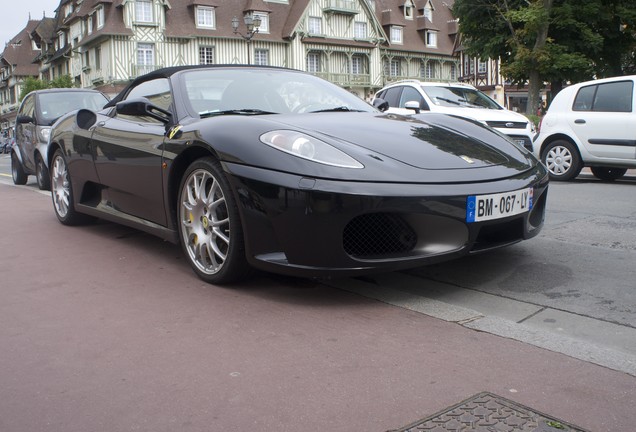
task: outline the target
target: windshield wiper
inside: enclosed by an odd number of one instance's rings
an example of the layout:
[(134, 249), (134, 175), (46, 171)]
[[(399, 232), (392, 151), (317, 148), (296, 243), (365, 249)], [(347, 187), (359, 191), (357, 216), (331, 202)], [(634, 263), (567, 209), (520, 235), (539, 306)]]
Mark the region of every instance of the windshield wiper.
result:
[(446, 98), (436, 96), (435, 98), (438, 100), (439, 100), (457, 105), (460, 105), (460, 102), (466, 102), (465, 100), (461, 99), (458, 101), (453, 100)]
[(217, 116), (226, 115), (257, 115), (276, 114), (278, 113), (266, 111), (258, 109), (234, 109), (230, 110), (219, 110), (199, 112), (199, 116), (202, 118)]
[(309, 111), (310, 113), (331, 112), (362, 112), (362, 110), (360, 110), (352, 109), (346, 106), (338, 106), (340, 107), (336, 107), (318, 110), (313, 111)]

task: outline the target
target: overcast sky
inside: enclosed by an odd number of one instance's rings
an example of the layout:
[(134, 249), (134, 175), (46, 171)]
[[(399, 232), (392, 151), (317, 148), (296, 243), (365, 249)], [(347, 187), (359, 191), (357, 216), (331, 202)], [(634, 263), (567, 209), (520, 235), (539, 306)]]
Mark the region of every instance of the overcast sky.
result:
[(47, 17), (54, 17), (54, 11), (61, 1), (58, 0), (1, 0), (2, 6), (0, 9), (0, 52), (4, 50), (5, 44), (25, 28), (29, 19), (29, 15), (33, 19), (42, 19), (44, 11)]

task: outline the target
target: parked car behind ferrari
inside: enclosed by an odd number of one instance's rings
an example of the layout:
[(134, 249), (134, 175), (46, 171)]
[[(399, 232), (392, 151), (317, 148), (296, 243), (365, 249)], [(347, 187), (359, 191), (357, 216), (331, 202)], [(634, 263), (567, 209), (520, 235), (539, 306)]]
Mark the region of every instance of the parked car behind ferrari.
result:
[(66, 113), (82, 108), (97, 110), (102, 108), (108, 102), (108, 98), (99, 91), (87, 89), (60, 88), (32, 91), (24, 98), (17, 113), (15, 131), (15, 143), (11, 157), (13, 183), (19, 185), (26, 184), (29, 175), (35, 175), (39, 189), (46, 190), (50, 189), (50, 182), (49, 173), (45, 158), (51, 127), (55, 121)]
[(567, 87), (556, 95), (541, 123), (540, 131), (533, 143), (535, 155), (545, 163), (552, 179), (565, 181), (576, 178), (583, 167), (588, 166), (597, 178), (607, 181), (615, 180), (623, 176), (628, 169), (636, 168), (636, 113), (635, 109), (636, 93), (636, 75), (583, 82)]
[(53, 209), (62, 224), (74, 225), (96, 217), (118, 222), (180, 244), (195, 273), (209, 283), (228, 283), (246, 276), (250, 268), (305, 277), (341, 276), (402, 269), (506, 246), (537, 235), (543, 225), (548, 183), (546, 168), (529, 152), (481, 123), (438, 113), (423, 118), (382, 113), (340, 87), (307, 73), (281, 68), (245, 66), (193, 66), (162, 69), (137, 78), (101, 111), (81, 110), (60, 120), (52, 132), (48, 156), (52, 172)]

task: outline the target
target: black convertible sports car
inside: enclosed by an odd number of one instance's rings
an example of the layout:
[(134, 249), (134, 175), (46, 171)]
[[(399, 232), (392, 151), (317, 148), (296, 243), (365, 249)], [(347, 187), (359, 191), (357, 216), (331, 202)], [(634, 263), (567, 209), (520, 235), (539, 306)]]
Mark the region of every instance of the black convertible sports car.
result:
[(210, 283), (228, 283), (245, 276), (250, 268), (305, 277), (341, 276), (409, 268), (503, 246), (537, 235), (543, 225), (548, 184), (547, 170), (527, 151), (483, 124), (448, 115), (430, 114), (414, 117), (384, 114), (342, 88), (309, 74), (281, 68), (224, 65), (165, 68), (137, 78), (100, 112), (81, 110), (59, 120), (52, 131), (48, 157), (51, 174), (53, 203), (58, 220), (70, 226), (97, 217), (131, 226), (181, 245), (197, 275)]

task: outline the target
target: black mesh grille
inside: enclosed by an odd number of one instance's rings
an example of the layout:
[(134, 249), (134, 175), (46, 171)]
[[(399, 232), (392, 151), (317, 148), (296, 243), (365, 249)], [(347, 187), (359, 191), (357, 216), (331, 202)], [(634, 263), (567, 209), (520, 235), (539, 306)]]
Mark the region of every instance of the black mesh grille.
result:
[(343, 240), (344, 248), (347, 254), (356, 257), (377, 257), (382, 255), (403, 253), (411, 251), (417, 243), (417, 235), (409, 225), (398, 215), (386, 213), (364, 214), (355, 218), (345, 227)]

